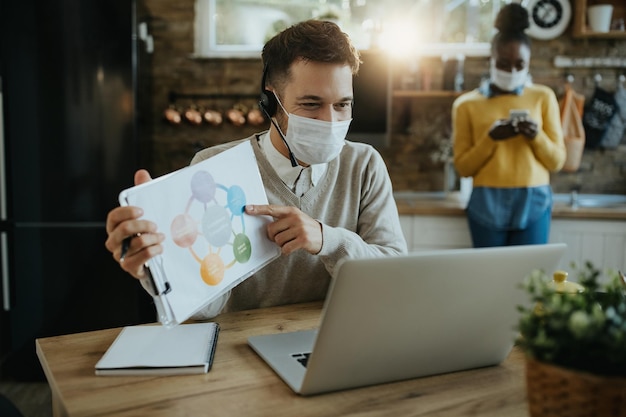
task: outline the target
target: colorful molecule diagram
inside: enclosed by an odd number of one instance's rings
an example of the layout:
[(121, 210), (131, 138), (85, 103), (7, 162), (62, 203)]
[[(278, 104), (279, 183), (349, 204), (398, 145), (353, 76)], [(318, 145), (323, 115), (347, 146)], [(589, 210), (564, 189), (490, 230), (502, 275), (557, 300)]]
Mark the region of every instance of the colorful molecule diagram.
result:
[[(182, 248), (188, 248), (193, 258), (200, 263), (200, 275), (205, 284), (213, 286), (218, 285), (224, 277), (225, 271), (238, 263), (245, 263), (250, 259), (252, 252), (251, 241), (245, 233), (244, 210), (246, 203), (246, 196), (242, 188), (236, 185), (229, 187), (216, 183), (212, 175), (206, 171), (197, 171), (190, 180), (191, 196), (186, 206), (184, 213), (175, 216), (170, 227), (172, 238), (175, 244)], [(208, 242), (208, 252), (204, 257), (200, 257), (193, 248), (200, 235)], [(202, 203), (204, 210), (202, 217), (199, 223), (190, 213), (194, 202)], [(222, 257), (228, 255), (222, 249), (228, 245), (232, 246), (233, 259), (226, 265)], [(237, 233), (232, 226), (234, 217), (240, 217), (241, 223), (241, 231)], [(217, 198), (218, 190), (224, 191), (226, 204), (221, 206)]]

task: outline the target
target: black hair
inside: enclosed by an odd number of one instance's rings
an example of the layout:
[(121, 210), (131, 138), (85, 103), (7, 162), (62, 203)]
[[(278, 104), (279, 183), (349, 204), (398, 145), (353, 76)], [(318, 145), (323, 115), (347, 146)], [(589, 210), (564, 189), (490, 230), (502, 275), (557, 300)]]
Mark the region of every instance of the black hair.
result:
[(492, 41), (492, 52), (499, 45), (505, 44), (514, 41), (524, 44), (530, 47), (531, 42), (529, 36), (524, 32), (530, 25), (528, 10), (518, 3), (510, 3), (501, 8), (495, 20), (494, 26), (498, 31)]

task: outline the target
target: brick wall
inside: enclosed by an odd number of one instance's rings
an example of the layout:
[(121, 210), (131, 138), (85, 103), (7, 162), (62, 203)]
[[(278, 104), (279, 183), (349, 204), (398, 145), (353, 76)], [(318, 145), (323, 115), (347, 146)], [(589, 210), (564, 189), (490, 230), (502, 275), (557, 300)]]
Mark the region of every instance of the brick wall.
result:
[[(197, 150), (214, 144), (242, 138), (265, 128), (246, 124), (240, 128), (226, 122), (215, 128), (207, 125), (194, 126), (184, 122), (179, 125), (172, 125), (163, 120), (163, 112), (171, 103), (171, 93), (211, 95), (210, 99), (179, 98), (173, 103), (182, 110), (192, 104), (223, 111), (237, 104), (250, 108), (255, 106), (262, 70), (260, 59), (210, 59), (193, 57), (194, 41), (194, 0), (142, 0), (148, 14), (149, 30), (154, 39), (154, 52), (144, 59), (140, 74), (140, 96), (147, 97), (148, 108), (144, 115), (149, 124), (148, 138), (143, 145), (143, 164), (157, 176), (186, 165)], [(394, 99), (391, 124), (393, 132), (388, 146), (380, 150), (386, 161), (396, 190), (443, 190), (443, 166), (430, 156), (450, 133), (450, 106), (453, 98), (445, 98)], [(553, 65), (554, 55), (603, 57), (608, 56), (626, 57), (626, 40), (573, 40), (568, 32), (553, 41), (533, 41), (531, 71), (535, 82), (551, 86), (560, 97), (567, 72), (573, 74), (575, 89), (589, 97), (593, 91), (595, 73), (603, 76), (602, 87), (612, 91), (616, 86), (619, 73), (626, 73), (626, 69), (604, 68), (560, 69)], [(577, 173), (558, 173), (553, 176), (553, 188), (558, 192), (567, 192), (573, 186), (582, 186), (582, 192), (626, 194), (626, 139), (614, 150), (585, 150), (582, 166)], [(465, 88), (474, 88), (488, 67), (486, 58), (467, 58), (465, 65)], [(433, 89), (440, 80), (442, 65), (440, 60), (431, 59), (423, 64), (430, 66), (433, 74)]]

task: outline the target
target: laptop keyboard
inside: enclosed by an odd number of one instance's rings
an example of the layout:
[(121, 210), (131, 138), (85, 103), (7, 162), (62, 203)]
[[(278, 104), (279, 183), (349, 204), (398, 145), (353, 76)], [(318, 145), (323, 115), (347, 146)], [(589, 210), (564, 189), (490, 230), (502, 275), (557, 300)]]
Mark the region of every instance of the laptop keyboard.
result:
[(311, 353), (309, 352), (305, 353), (300, 353), (292, 354), (291, 356), (295, 359), (306, 368), (308, 363), (308, 359), (309, 359)]

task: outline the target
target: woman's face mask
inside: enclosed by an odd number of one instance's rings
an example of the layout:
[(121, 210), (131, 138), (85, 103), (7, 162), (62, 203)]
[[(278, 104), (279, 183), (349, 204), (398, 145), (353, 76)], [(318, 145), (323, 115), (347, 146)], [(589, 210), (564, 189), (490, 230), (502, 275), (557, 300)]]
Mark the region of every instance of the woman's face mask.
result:
[(512, 72), (509, 72), (496, 68), (495, 60), (491, 59), (490, 76), (491, 82), (503, 91), (513, 91), (525, 84), (528, 78), (528, 67), (521, 70), (517, 70), (513, 69)]
[(297, 159), (307, 164), (317, 164), (329, 162), (338, 156), (345, 143), (345, 139), (352, 119), (335, 122), (330, 122), (304, 117), (289, 113), (285, 110), (277, 96), (276, 97), (281, 108), (288, 117), (288, 127), (285, 139)]

